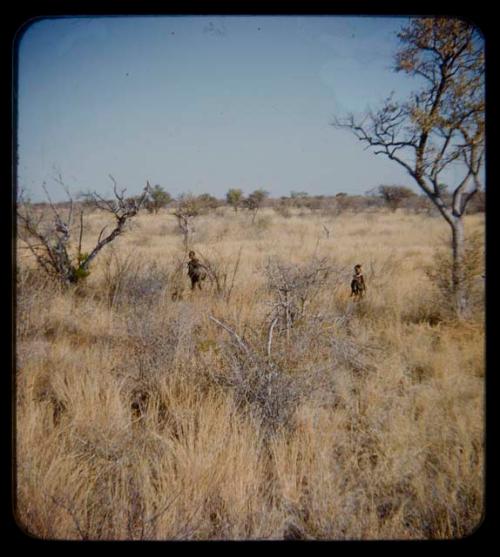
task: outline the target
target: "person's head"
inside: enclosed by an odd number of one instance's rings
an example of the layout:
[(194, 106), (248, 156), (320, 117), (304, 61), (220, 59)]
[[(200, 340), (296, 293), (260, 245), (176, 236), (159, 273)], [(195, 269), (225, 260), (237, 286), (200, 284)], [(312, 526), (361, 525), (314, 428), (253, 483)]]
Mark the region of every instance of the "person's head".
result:
[(362, 268), (360, 264), (356, 264), (358, 265), (355, 265), (354, 269), (356, 273), (360, 273)]
[(194, 259), (195, 257), (195, 252), (193, 251), (189, 251), (188, 255), (190, 259)]

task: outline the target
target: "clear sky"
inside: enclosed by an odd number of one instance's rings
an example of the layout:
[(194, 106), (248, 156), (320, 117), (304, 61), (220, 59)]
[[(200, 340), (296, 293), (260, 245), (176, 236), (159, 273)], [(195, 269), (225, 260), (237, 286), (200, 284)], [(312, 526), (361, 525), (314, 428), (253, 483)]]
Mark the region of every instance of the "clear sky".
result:
[(409, 21), (405, 18), (281, 16), (163, 17), (112, 17), (43, 19), (34, 23), (23, 33), (18, 54), (19, 81), (18, 92), (19, 186), (25, 188), (33, 200), (41, 200), (43, 181), (56, 201), (65, 197), (54, 178), (60, 173), (72, 192), (94, 190), (104, 193), (113, 191), (109, 173), (132, 195), (139, 192), (146, 183), (159, 184), (175, 196), (184, 192), (205, 193), (223, 197), (229, 188), (240, 188), (247, 194), (262, 187), (273, 196), (289, 195), (291, 191), (306, 191), (313, 194), (362, 193), (380, 184), (404, 184), (413, 187), (411, 179), (398, 165), (368, 151), (352, 134), (330, 126), (335, 115), (375, 106), (393, 90), (404, 97), (417, 85), (406, 76), (392, 71), (394, 53), (398, 44), (397, 31)]

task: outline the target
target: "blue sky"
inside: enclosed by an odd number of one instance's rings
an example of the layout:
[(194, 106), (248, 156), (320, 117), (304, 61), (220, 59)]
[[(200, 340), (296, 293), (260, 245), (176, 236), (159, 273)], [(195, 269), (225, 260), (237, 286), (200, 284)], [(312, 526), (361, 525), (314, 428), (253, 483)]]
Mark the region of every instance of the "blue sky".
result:
[(184, 192), (209, 193), (222, 198), (229, 188), (240, 188), (246, 193), (262, 187), (274, 196), (289, 195), (291, 191), (306, 191), (311, 194), (360, 193), (380, 184), (411, 184), (411, 178), (397, 165), (366, 150), (351, 134), (330, 126), (335, 115), (376, 106), (392, 89), (404, 98), (417, 84), (391, 69), (398, 42), (396, 34), (408, 18), (322, 16), (246, 17), (116, 17), (43, 19), (25, 29), (19, 44), (18, 123), (19, 155), (18, 179), (34, 201), (43, 199), (42, 182), (56, 200), (65, 196), (55, 179), (59, 172), (72, 192), (94, 190), (104, 193), (111, 191), (110, 173), (131, 195), (139, 192), (146, 183), (159, 184), (175, 196)]

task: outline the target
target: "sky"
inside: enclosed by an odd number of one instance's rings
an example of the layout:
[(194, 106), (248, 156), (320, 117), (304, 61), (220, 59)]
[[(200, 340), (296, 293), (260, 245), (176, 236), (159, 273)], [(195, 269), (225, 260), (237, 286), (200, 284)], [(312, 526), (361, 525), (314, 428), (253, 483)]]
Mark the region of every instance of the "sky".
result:
[(399, 184), (414, 187), (409, 176), (399, 165), (369, 151), (350, 133), (331, 126), (334, 117), (376, 106), (393, 90), (404, 98), (416, 85), (409, 77), (393, 71), (394, 54), (398, 46), (397, 32), (409, 18), (324, 16), (157, 16), (153, 17), (78, 17), (41, 19), (28, 26), (20, 36), (18, 52), (18, 184), (33, 201), (44, 200), (43, 183), (54, 201), (66, 199), (58, 180), (59, 175), (72, 193), (91, 190), (104, 194), (112, 192), (111, 175), (131, 196), (139, 193), (147, 182), (158, 184), (175, 197), (183, 193), (209, 193), (221, 199), (230, 188), (240, 188), (246, 194), (263, 187), (275, 198), (303, 190), (311, 195), (362, 194), (379, 184)]

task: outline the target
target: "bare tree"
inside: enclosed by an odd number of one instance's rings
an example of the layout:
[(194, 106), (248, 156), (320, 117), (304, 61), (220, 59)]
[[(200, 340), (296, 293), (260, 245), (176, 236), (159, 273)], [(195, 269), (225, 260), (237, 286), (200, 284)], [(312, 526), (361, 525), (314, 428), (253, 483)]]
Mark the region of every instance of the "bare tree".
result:
[(177, 206), (173, 213), (176, 218), (184, 240), (184, 247), (186, 252), (188, 251), (189, 243), (194, 232), (194, 219), (201, 213), (201, 206), (197, 197), (190, 194), (182, 194), (179, 198)]
[[(352, 114), (334, 121), (333, 126), (348, 129), (377, 154), (382, 154), (403, 167), (430, 199), (451, 228), (453, 257), (452, 284), (456, 313), (460, 318), (466, 310), (466, 299), (463, 276), (464, 238), (463, 216), (469, 201), (480, 189), (485, 147), (484, 128), (484, 45), (478, 30), (465, 21), (445, 18), (414, 18), (398, 35), (402, 45), (395, 58), (395, 69), (418, 79), (421, 87), (404, 102), (396, 102), (391, 94), (377, 112), (370, 111), (358, 119)], [(453, 191), (449, 201), (444, 198), (441, 186), (443, 175), (454, 163), (461, 174), (452, 187)]]
[[(64, 284), (74, 284), (88, 276), (90, 265), (100, 251), (123, 232), (126, 222), (137, 214), (143, 203), (149, 190), (149, 182), (139, 198), (124, 198), (125, 190), (118, 191), (116, 182), (111, 175), (114, 187), (114, 199), (109, 200), (94, 192), (85, 195), (87, 204), (110, 213), (115, 218), (114, 227), (106, 233), (107, 225), (101, 230), (94, 247), (90, 252), (82, 252), (82, 244), (84, 232), (84, 208), (80, 207), (76, 224), (74, 220), (75, 204), (69, 191), (60, 179), (59, 181), (64, 188), (69, 199), (69, 204), (65, 211), (53, 203), (44, 185), (44, 190), (48, 198), (50, 213), (43, 209), (38, 210), (28, 201), (24, 199), (21, 193), (17, 208), (19, 237), (32, 254), (41, 269)], [(76, 237), (76, 243), (72, 240)]]

